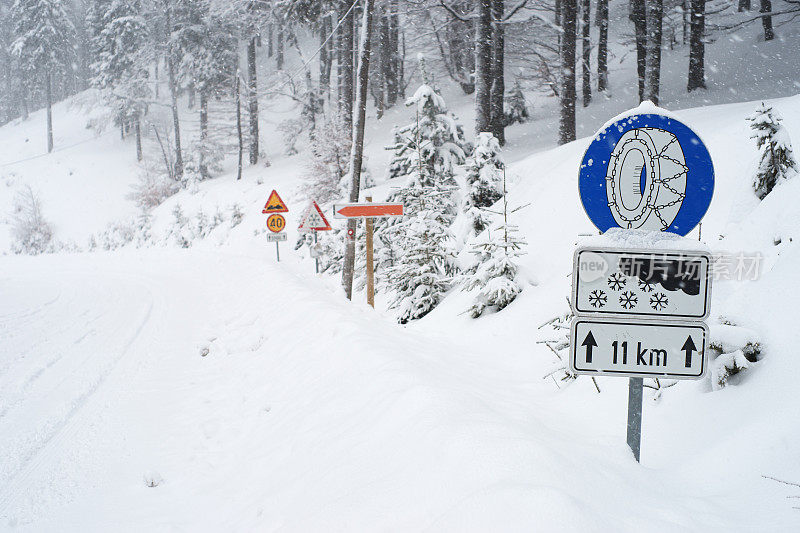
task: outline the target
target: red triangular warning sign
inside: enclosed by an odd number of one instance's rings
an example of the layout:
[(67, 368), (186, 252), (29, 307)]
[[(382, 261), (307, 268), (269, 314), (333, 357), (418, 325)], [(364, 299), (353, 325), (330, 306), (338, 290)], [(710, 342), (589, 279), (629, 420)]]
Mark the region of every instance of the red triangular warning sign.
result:
[(332, 230), (332, 228), (316, 202), (312, 201), (311, 205), (309, 205), (305, 212), (301, 222), (298, 228), (299, 232), (308, 232), (313, 230), (318, 231), (325, 231)]
[(270, 195), (267, 202), (264, 207), (261, 213), (267, 214), (287, 212), (289, 211), (286, 205), (283, 201), (278, 194), (276, 190), (273, 190)]

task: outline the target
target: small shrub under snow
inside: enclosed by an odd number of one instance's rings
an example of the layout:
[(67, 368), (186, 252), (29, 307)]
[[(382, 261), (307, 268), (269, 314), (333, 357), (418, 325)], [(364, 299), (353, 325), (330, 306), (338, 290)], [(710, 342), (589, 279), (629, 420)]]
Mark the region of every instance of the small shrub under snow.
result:
[(37, 255), (46, 252), (52, 245), (53, 232), (50, 224), (43, 216), (41, 202), (30, 186), (26, 186), (15, 195), (13, 212), (11, 217), (12, 235), (14, 239), (12, 246), (13, 253)]

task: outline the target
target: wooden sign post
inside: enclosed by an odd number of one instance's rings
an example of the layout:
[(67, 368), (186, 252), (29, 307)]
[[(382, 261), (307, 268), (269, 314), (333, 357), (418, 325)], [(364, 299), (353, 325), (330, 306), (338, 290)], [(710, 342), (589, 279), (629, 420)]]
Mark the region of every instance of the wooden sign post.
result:
[(333, 206), (335, 218), (365, 218), (366, 248), (367, 301), (374, 308), (374, 271), (373, 218), (378, 218), (399, 217), (403, 216), (403, 204), (399, 203), (392, 203), (372, 204), (372, 197), (366, 197), (367, 203), (355, 203), (335, 205)]
[[(373, 221), (372, 217), (367, 217), (365, 220), (366, 254), (366, 267), (367, 289), (367, 303), (374, 308), (374, 274), (373, 241)], [(372, 202), (372, 196), (366, 198), (366, 202)]]

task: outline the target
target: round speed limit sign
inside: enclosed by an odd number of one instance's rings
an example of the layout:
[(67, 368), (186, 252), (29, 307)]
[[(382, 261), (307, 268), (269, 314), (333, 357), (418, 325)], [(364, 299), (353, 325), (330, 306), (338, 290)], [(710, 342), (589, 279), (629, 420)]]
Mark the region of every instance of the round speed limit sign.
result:
[(285, 219), (282, 215), (278, 214), (273, 214), (268, 217), (267, 222), (267, 226), (269, 230), (275, 233), (278, 233), (284, 230), (286, 225), (285, 223)]

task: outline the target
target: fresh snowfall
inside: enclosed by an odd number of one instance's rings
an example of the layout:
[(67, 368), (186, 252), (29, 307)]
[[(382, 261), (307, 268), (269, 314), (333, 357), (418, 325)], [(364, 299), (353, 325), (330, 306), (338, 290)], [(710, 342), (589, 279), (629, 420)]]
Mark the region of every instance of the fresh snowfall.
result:
[[(274, 531), (799, 532), (800, 526), (800, 6), (796, 0), (3, 0), (0, 4), (0, 532)], [(593, 340), (573, 337), (569, 325), (582, 318), (572, 302), (574, 252), (582, 246), (708, 254), (714, 264), (707, 338), (696, 348), (705, 363), (699, 379), (586, 373), (570, 364), (574, 353), (591, 353)], [(650, 182), (651, 163), (634, 162), (633, 194), (642, 200), (649, 183), (663, 192), (648, 222), (667, 217), (655, 228), (595, 219), (593, 209), (636, 211), (617, 202), (603, 162), (590, 156), (645, 115), (669, 124), (652, 134), (662, 167), (679, 168), (673, 177)], [(636, 278), (611, 277), (591, 305), (634, 307)], [(402, 204), (402, 216), (343, 217), (345, 204)], [(639, 277), (639, 300), (660, 312), (668, 298)], [(634, 341), (642, 319), (614, 317)], [(711, 162), (699, 176), (692, 155), (707, 150)], [(686, 130), (697, 135), (674, 156)], [(603, 189), (585, 187), (589, 175), (598, 176)], [(700, 224), (681, 225), (696, 209)], [(641, 405), (628, 394), (642, 389)]]

